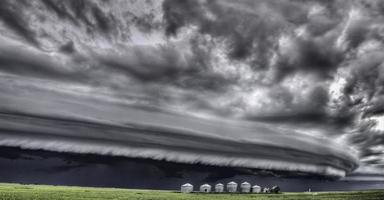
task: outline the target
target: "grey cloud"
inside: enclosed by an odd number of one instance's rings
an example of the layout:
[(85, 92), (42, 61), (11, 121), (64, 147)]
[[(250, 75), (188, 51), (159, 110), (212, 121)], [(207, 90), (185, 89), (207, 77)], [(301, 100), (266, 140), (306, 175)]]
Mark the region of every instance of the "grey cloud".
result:
[(353, 66), (351, 75), (348, 77), (346, 86), (344, 91), (347, 96), (354, 99), (360, 100), (360, 103), (357, 105), (366, 104), (364, 108), (364, 117), (371, 116), (371, 115), (380, 114), (380, 110), (381, 100), (383, 97), (383, 89), (384, 78), (382, 74), (384, 58), (383, 55), (374, 53), (373, 55), (367, 55), (362, 57), (358, 59), (355, 65)]
[[(334, 177), (343, 176), (357, 166), (354, 156), (346, 150), (330, 145), (324, 146), (323, 139), (300, 135), (293, 137), (296, 133), (284, 134), (278, 130), (272, 130), (261, 124), (230, 121), (203, 120), (178, 113), (163, 112), (143, 109), (136, 104), (132, 105), (123, 103), (111, 104), (106, 99), (81, 95), (67, 94), (60, 92), (52, 92), (48, 95), (40, 89), (33, 89), (34, 93), (28, 93), (32, 87), (22, 89), (19, 82), (7, 90), (7, 86), (2, 86), (1, 107), (3, 111), (1, 141), (2, 145), (19, 147), (31, 149), (41, 149), (53, 151), (81, 153), (88, 153), (157, 159), (186, 163), (203, 163), (212, 165), (245, 167), (276, 170), (305, 172)], [(319, 156), (321, 163), (313, 163), (313, 156)], [(314, 145), (324, 150), (320, 151), (313, 149)], [(35, 95), (39, 96), (39, 101), (33, 100)], [(290, 162), (294, 157), (296, 162)], [(13, 89), (18, 88), (17, 94)]]
[[(215, 165), (233, 166), (259, 168), (265, 168), (279, 170), (293, 170), (329, 176), (343, 176), (355, 168), (357, 164), (351, 161), (350, 155), (324, 148), (320, 153), (305, 148), (305, 141), (299, 150), (293, 146), (280, 147), (272, 144), (238, 140), (228, 139), (180, 130), (134, 124), (124, 126), (95, 123), (91, 122), (51, 118), (51, 117), (6, 114), (2, 114), (1, 144), (7, 146), (18, 146), (24, 148), (49, 150), (80, 153), (96, 153), (100, 154), (141, 157), (188, 163), (194, 163), (198, 162)], [(286, 142), (290, 139), (276, 135), (274, 142), (280, 143), (278, 137)], [(315, 145), (322, 146), (312, 142), (311, 147)], [(169, 152), (164, 155), (160, 152)], [(57, 144), (52, 147), (52, 142)], [(295, 163), (290, 162), (295, 158)], [(91, 129), (92, 135), (88, 135)], [(320, 158), (314, 160), (314, 156)], [(17, 123), (19, 128), (15, 129)], [(29, 137), (32, 132), (33, 137)]]
[[(49, 56), (43, 53), (25, 50), (21, 50), (8, 45), (8, 49), (4, 47), (0, 48), (0, 71), (8, 73), (21, 75), (24, 76), (32, 76), (45, 79), (57, 80), (64, 81), (68, 81), (81, 82), (88, 77), (88, 73), (80, 69), (75, 69), (68, 67), (64, 67), (63, 65), (49, 57)], [(83, 74), (78, 72), (83, 71)]]
[(384, 100), (381, 99), (377, 100), (377, 102), (375, 102), (372, 106), (368, 107), (368, 108), (364, 114), (363, 118), (364, 117), (379, 116), (380, 116), (384, 114), (384, 108), (383, 101)]
[(58, 17), (63, 18), (67, 18), (73, 23), (77, 25), (79, 25), (78, 24), (74, 17), (66, 10), (65, 5), (61, 2), (63, 1), (57, 1), (45, 0), (40, 1), (49, 9), (56, 13)]
[[(229, 50), (228, 54), (231, 58), (238, 59), (243, 59), (254, 54), (260, 56), (259, 65), (254, 67), (260, 67), (262, 68), (267, 64), (266, 57), (270, 55), (266, 47), (268, 45), (273, 46), (272, 42), (274, 34), (278, 34), (278, 25), (277, 27), (274, 20), (270, 23), (259, 18), (258, 14), (249, 13), (239, 10), (228, 8), (215, 1), (209, 1), (204, 3), (200, 3), (197, 1), (171, 1), (173, 0), (163, 2), (164, 18), (167, 24), (166, 29), (166, 35), (176, 35), (179, 29), (190, 24), (195, 24), (199, 26), (199, 31), (204, 34), (208, 34), (226, 40), (228, 49)], [(212, 14), (214, 19), (212, 19), (208, 16)], [(257, 47), (254, 46), (257, 41)]]
[[(179, 29), (190, 24), (198, 25), (201, 34), (209, 34), (225, 41), (228, 51), (228, 56), (233, 59), (247, 59), (247, 61), (255, 70), (266, 69), (273, 67), (277, 69), (275, 77), (278, 80), (295, 71), (309, 71), (317, 73), (321, 76), (328, 78), (332, 77), (332, 73), (339, 65), (343, 59), (342, 52), (334, 48), (334, 44), (336, 37), (325, 36), (326, 32), (340, 23), (341, 19), (331, 24), (329, 17), (335, 15), (340, 15), (336, 9), (328, 8), (329, 15), (315, 21), (307, 18), (309, 7), (315, 3), (309, 2), (303, 4), (293, 1), (276, 4), (275, 2), (265, 1), (243, 1), (236, 5), (226, 1), (208, 1), (204, 3), (200, 3), (197, 1), (174, 1), (170, 0), (163, 3), (163, 8), (165, 13), (164, 18), (167, 25), (166, 30), (166, 34), (170, 36), (177, 35)], [(292, 52), (285, 56), (279, 55), (276, 67), (270, 60), (274, 52), (278, 50), (277, 41), (281, 34), (286, 32), (300, 25), (308, 25), (309, 33), (313, 32), (314, 36), (307, 39), (297, 39), (294, 41), (296, 48), (291, 50)], [(248, 11), (249, 7), (254, 9), (254, 11)], [(316, 29), (325, 29), (321, 31)]]
[[(259, 74), (271, 88), (273, 102), (281, 101), (281, 104), (285, 104), (284, 110), (264, 114), (256, 113), (249, 113), (244, 117), (249, 120), (284, 123), (319, 124), (323, 127), (329, 125), (339, 128), (349, 127), (355, 119), (355, 113), (343, 110), (337, 113), (330, 113), (328, 108), (329, 102), (327, 91), (328, 87), (325, 81), (334, 79), (336, 71), (341, 67), (346, 60), (346, 53), (335, 45), (338, 36), (337, 32), (342, 31), (348, 12), (348, 6), (342, 3), (312, 2), (301, 3), (294, 1), (279, 3), (263, 1), (243, 1), (239, 3), (233, 3), (226, 1), (174, 1), (170, 0), (163, 3), (164, 17), (166, 24), (165, 33), (170, 37), (177, 37), (181, 29), (190, 25), (196, 25), (200, 34), (209, 34), (220, 42), (224, 41), (227, 57), (232, 60), (238, 60), (249, 65), (255, 74)], [(318, 95), (314, 91), (301, 98), (307, 100), (298, 102), (292, 105), (292, 96), (300, 94), (288, 94), (292, 91), (285, 92), (287, 98), (281, 96), (274, 88), (278, 87), (285, 78), (293, 76), (299, 73), (315, 74), (318, 80), (313, 80), (324, 83), (312, 83), (323, 85), (323, 93)], [(280, 46), (278, 39), (283, 36), (288, 37), (292, 45), (287, 51), (284, 46)], [(309, 16), (310, 10), (316, 5), (325, 7), (323, 13)], [(299, 26), (306, 27), (306, 36), (299, 36), (295, 35)], [(271, 59), (275, 55), (275, 62)], [(255, 80), (251, 85), (260, 80)], [(314, 87), (309, 84), (309, 88)]]
[[(102, 10), (96, 2), (84, 0), (55, 1), (51, 0), (43, 0), (42, 3), (44, 3), (47, 7), (54, 12), (61, 18), (67, 19), (71, 22), (77, 26), (81, 26), (86, 29), (87, 34), (92, 36), (98, 32), (105, 34), (106, 37), (110, 39), (116, 37), (117, 33), (117, 29), (122, 27), (117, 20), (113, 15)], [(100, 2), (105, 6), (106, 2)]]
[[(98, 39), (103, 38), (117, 43), (126, 42), (130, 39), (131, 29), (136, 26), (139, 31), (146, 32), (160, 28), (161, 24), (159, 20), (154, 18), (154, 14), (150, 11), (143, 13), (133, 13), (136, 7), (145, 7), (145, 5), (135, 5), (134, 3), (125, 1), (117, 2), (121, 8), (121, 12), (114, 12), (107, 8), (112, 5), (110, 1), (69, 0), (67, 1), (43, 0), (34, 2), (24, 1), (19, 1), (15, 2), (6, 0), (1, 2), (0, 6), (1, 10), (0, 20), (12, 31), (34, 46), (39, 48), (43, 48), (47, 41), (52, 42), (56, 42), (60, 39), (55, 34), (62, 35), (72, 34), (75, 28), (77, 33), (85, 34), (89, 38)], [(49, 28), (52, 22), (60, 26), (54, 28), (56, 32), (53, 36), (49, 34), (53, 31)], [(83, 35), (78, 35), (72, 38), (76, 44), (78, 37)], [(59, 27), (64, 24), (64, 27)]]
[(199, 54), (190, 54), (188, 51), (184, 52), (177, 49), (183, 47), (169, 46), (161, 46), (155, 47), (143, 46), (141, 47), (127, 49), (123, 56), (109, 55), (99, 55), (100, 62), (105, 66), (104, 70), (111, 72), (122, 73), (144, 83), (155, 83), (180, 87), (189, 90), (197, 89), (198, 90), (208, 90), (217, 91), (224, 90), (225, 87), (235, 80), (231, 80), (219, 74), (210, 71), (210, 67)]
[(67, 42), (68, 43), (62, 45), (62, 46), (58, 49), (62, 52), (70, 54), (76, 52), (76, 47), (75, 49), (74, 42), (72, 41), (71, 41)]
[[(246, 119), (254, 121), (266, 122), (271, 123), (302, 124), (303, 126), (307, 126), (311, 127), (318, 126), (322, 127), (325, 126), (332, 126), (335, 128), (340, 128), (339, 130), (349, 125), (353, 122), (353, 116), (339, 116), (333, 117), (328, 114), (324, 112), (318, 112), (320, 113), (313, 112), (309, 112), (297, 113), (277, 113), (273, 115), (266, 115), (250, 116), (246, 117)], [(344, 134), (339, 132), (335, 131), (335, 134)]]
[(103, 13), (101, 10), (96, 7), (93, 7), (92, 12), (96, 20), (98, 26), (100, 30), (107, 33), (113, 30), (116, 25), (115, 22), (116, 24), (115, 20), (112, 15), (107, 16), (109, 15)]
[(295, 91), (290, 91), (285, 87), (275, 87), (270, 91), (269, 95), (273, 102), (279, 102), (284, 109), (279, 108), (266, 113), (248, 113), (245, 117), (246, 120), (283, 124), (290, 124), (295, 126), (299, 124), (304, 127), (316, 127), (325, 130), (329, 130), (334, 134), (344, 134), (343, 129), (350, 126), (354, 121), (356, 117), (356, 113), (347, 111), (332, 113), (329, 109), (329, 103), (330, 101), (328, 92), (328, 88), (321, 86), (313, 86), (308, 94), (304, 95), (302, 100), (294, 102), (295, 95), (298, 96)]
[(31, 5), (28, 5), (27, 1), (20, 1), (20, 3), (16, 5), (17, 4), (12, 3), (12, 1), (5, 0), (0, 2), (0, 19), (11, 29), (31, 44), (38, 47), (39, 43), (36, 37), (36, 33), (30, 28), (28, 23), (25, 19), (26, 17), (23, 8), (25, 9)]
[(144, 33), (148, 33), (153, 31), (154, 30), (159, 29), (159, 28), (161, 25), (161, 23), (155, 21), (155, 17), (154, 13), (142, 14), (144, 15), (139, 16), (139, 17), (132, 13), (129, 13), (129, 14), (132, 18), (132, 22), (139, 28), (137, 29), (141, 31)]
[[(383, 160), (382, 157), (383, 153), (380, 149), (376, 150), (373, 148), (379, 147), (384, 143), (383, 131), (378, 131), (372, 129), (375, 123), (374, 121), (370, 120), (365, 120), (359, 124), (360, 126), (349, 138), (351, 144), (355, 146), (355, 148), (359, 150), (359, 156), (361, 160), (360, 162), (360, 166), (355, 174), (358, 176), (361, 175), (358, 179), (362, 179), (366, 181), (371, 180), (375, 180), (375, 177), (380, 178), (384, 170)], [(351, 179), (352, 181), (356, 179), (352, 176)], [(350, 178), (346, 178), (348, 181)]]
[[(41, 1), (50, 9), (56, 13), (59, 17), (68, 19), (76, 25), (84, 25), (88, 30), (96, 28), (103, 32), (110, 32), (114, 24), (113, 25), (113, 20), (107, 17), (107, 15), (102, 12), (97, 6), (94, 2), (90, 1), (82, 0), (56, 1), (46, 0)], [(87, 13), (91, 13), (95, 20), (95, 22), (91, 19)]]
[(292, 48), (293, 52), (288, 53), (288, 55), (283, 55), (279, 58), (278, 62), (278, 66), (279, 70), (276, 75), (276, 79), (280, 79), (298, 70), (305, 71), (313, 72), (324, 78), (332, 78), (335, 71), (339, 65), (343, 60), (343, 52), (339, 51), (334, 48), (334, 40), (326, 41), (327, 40), (313, 41), (299, 40), (295, 41), (295, 43), (297, 48), (293, 49)]

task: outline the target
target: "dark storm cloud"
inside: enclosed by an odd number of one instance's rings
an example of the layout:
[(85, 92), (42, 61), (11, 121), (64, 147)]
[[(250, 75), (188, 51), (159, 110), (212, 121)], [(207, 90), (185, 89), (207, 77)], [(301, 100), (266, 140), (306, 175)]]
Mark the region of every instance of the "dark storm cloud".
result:
[[(58, 17), (62, 18), (66, 18), (77, 25), (79, 25), (78, 24), (75, 19), (66, 9), (63, 3), (63, 1), (59, 1), (45, 0), (41, 0), (42, 3), (50, 10), (56, 13)], [(68, 0), (67, 2), (69, 2)]]
[[(90, 153), (159, 159), (190, 163), (202, 162), (207, 164), (250, 167), (268, 170), (283, 170), (342, 176), (357, 167), (354, 155), (360, 156), (360, 164), (380, 167), (382, 132), (370, 130), (376, 126), (363, 126), (366, 120), (382, 116), (383, 84), (383, 16), (378, 2), (308, 1), (198, 1), (183, 0), (147, 1), (106, 1), (70, 0), (66, 1), (43, 0), (39, 1), (1, 1), (0, 6), (0, 41), (3, 45), (0, 49), (0, 111), (10, 114), (2, 119), (1, 145), (79, 153)], [(357, 153), (344, 147), (350, 145)], [(273, 130), (264, 127), (273, 126)]]
[[(298, 72), (314, 74), (318, 77), (317, 81), (332, 80), (336, 71), (345, 60), (345, 51), (335, 46), (338, 36), (335, 31), (339, 30), (347, 11), (344, 5), (338, 3), (312, 2), (301, 3), (294, 1), (278, 3), (271, 1), (241, 1), (239, 4), (227, 1), (174, 1), (170, 0), (163, 3), (164, 17), (166, 24), (165, 33), (170, 37), (177, 37), (182, 28), (192, 25), (197, 26), (200, 34), (208, 34), (225, 44), (227, 56), (232, 59), (248, 63), (255, 73), (260, 73), (263, 79), (268, 80), (268, 85), (275, 85)], [(281, 100), (287, 111), (278, 111), (264, 114), (256, 113), (250, 113), (247, 119), (271, 122), (302, 123), (316, 123), (334, 125), (338, 127), (344, 127), (350, 125), (355, 117), (353, 113), (342, 113), (330, 114), (327, 108), (329, 102), (327, 85), (319, 95), (316, 84), (310, 83), (308, 87), (314, 87), (312, 92), (305, 98), (307, 102), (302, 102), (292, 105), (292, 97)], [(310, 9), (315, 6), (325, 6), (324, 13), (313, 16), (308, 15)], [(293, 30), (301, 26), (307, 26), (306, 37), (294, 36), (298, 30)], [(284, 98), (278, 92), (271, 90), (271, 99), (279, 96), (278, 99)], [(298, 96), (295, 92), (287, 91), (283, 94)], [(288, 41), (280, 42), (282, 35)], [(270, 59), (275, 56), (275, 60)]]
[(154, 13), (151, 12), (151, 13), (144, 14), (139, 17), (132, 13), (127, 13), (132, 19), (132, 21), (136, 26), (138, 29), (144, 33), (149, 33), (156, 29), (160, 29), (159, 28), (161, 25), (161, 23), (155, 21), (155, 17)]
[[(116, 22), (113, 16), (109, 14), (102, 11), (95, 2), (82, 0), (57, 1), (53, 0), (42, 0), (42, 2), (47, 8), (56, 13), (59, 18), (67, 19), (73, 23), (78, 26), (83, 25), (88, 29), (96, 29), (102, 32), (108, 33), (112, 31), (116, 26)], [(89, 17), (88, 13), (91, 13), (91, 15), (94, 19), (95, 22)]]
[[(342, 52), (332, 47), (336, 37), (327, 38), (325, 34), (337, 24), (341, 22), (336, 9), (329, 8), (327, 15), (323, 16), (319, 19), (308, 18), (307, 14), (310, 6), (315, 4), (312, 2), (301, 3), (293, 1), (276, 3), (272, 1), (243, 1), (239, 4), (228, 1), (178, 1), (171, 0), (163, 2), (164, 17), (166, 24), (166, 34), (170, 36), (177, 36), (180, 29), (189, 25), (197, 25), (201, 34), (209, 34), (220, 39), (224, 40), (228, 49), (228, 57), (235, 59), (246, 59), (255, 70), (266, 69), (275, 65), (277, 69), (275, 78), (280, 79), (297, 70), (306, 71), (313, 71), (324, 77), (330, 77), (342, 60)], [(278, 47), (276, 42), (281, 33), (301, 25), (305, 25), (309, 26), (309, 32), (315, 36), (308, 39), (302, 39), (298, 38), (294, 41), (295, 47), (286, 55), (280, 55), (276, 64), (272, 64), (270, 59)], [(331, 18), (338, 16), (335, 20), (331, 21)], [(255, 9), (253, 12), (248, 9)]]
[(35, 46), (39, 46), (39, 42), (36, 38), (36, 33), (30, 28), (28, 22), (24, 20), (26, 18), (24, 10), (30, 6), (28, 2), (29, 1), (22, 1), (21, 0), (19, 4), (15, 4), (11, 1), (5, 0), (0, 2), (0, 18), (5, 25), (6, 25), (17, 34), (21, 36), (23, 38), (28, 42)]
[[(292, 140), (288, 137), (280, 136), (273, 138), (275, 144), (236, 140), (211, 136), (185, 130), (134, 124), (118, 125), (98, 123), (61, 118), (56, 119), (51, 117), (18, 114), (18, 115), (2, 113), (2, 127), (0, 131), (3, 139), (1, 144), (7, 146), (18, 146), (24, 148), (49, 150), (79, 153), (93, 153), (97, 154), (152, 158), (157, 160), (164, 159), (170, 161), (189, 163), (203, 163), (213, 165), (236, 166), (240, 167), (267, 168), (274, 170), (285, 170), (289, 168), (294, 171), (299, 171), (335, 177), (342, 176), (356, 167), (356, 163), (350, 161), (349, 155), (326, 148), (322, 152), (313, 151), (309, 148), (304, 151), (306, 144), (301, 142), (300, 149), (291, 146), (281, 147), (278, 143)], [(295, 163), (291, 163), (291, 159), (295, 159)], [(160, 152), (169, 152), (164, 154)], [(55, 143), (54, 147), (51, 143)]]
[(70, 54), (76, 52), (76, 47), (75, 49), (74, 42), (72, 41), (70, 41), (65, 44), (61, 46), (59, 50), (62, 52)]
[(351, 76), (349, 76), (347, 80), (347, 84), (344, 91), (347, 95), (355, 101), (359, 100), (358, 105), (364, 104), (364, 111), (363, 117), (368, 117), (374, 115), (378, 115), (382, 114), (381, 107), (384, 96), (384, 84), (383, 67), (384, 55), (381, 53), (375, 53), (377, 52), (365, 55), (358, 59), (355, 65), (353, 66)]
[[(354, 62), (350, 66), (350, 73), (346, 78), (346, 84), (344, 90), (344, 99), (343, 103), (349, 107), (349, 109), (361, 115), (361, 119), (356, 129), (350, 137), (350, 143), (356, 146), (359, 150), (362, 164), (367, 173), (375, 172), (375, 173), (380, 174), (383, 168), (382, 161), (383, 152), (381, 148), (384, 141), (383, 130), (378, 130), (375, 128), (377, 125), (377, 121), (373, 120), (372, 117), (383, 117), (382, 104), (384, 98), (383, 87), (384, 80), (383, 75), (383, 71), (384, 55), (379, 51), (383, 50), (379, 47), (372, 50), (366, 50), (362, 52), (354, 58)], [(377, 30), (373, 29), (369, 30), (367, 35)], [(380, 44), (379, 40), (374, 40), (373, 44)]]
[[(382, 144), (383, 144), (384, 140), (384, 137), (382, 131), (376, 131), (371, 129), (374, 124), (375, 123), (371, 120), (360, 126), (359, 128), (350, 138), (352, 144), (356, 145), (356, 147), (360, 149), (360, 157), (365, 158), (373, 156), (382, 161), (381, 157), (382, 155), (382, 151), (380, 150), (375, 150), (371, 148)], [(372, 160), (368, 160), (368, 162), (370, 161)]]
[(99, 56), (100, 62), (105, 66), (104, 70), (114, 73), (121, 73), (134, 78), (139, 81), (145, 83), (153, 83), (177, 86), (178, 87), (189, 89), (210, 90), (215, 91), (222, 90), (233, 81), (213, 72), (209, 71), (210, 66), (205, 63), (204, 58), (197, 54), (184, 53), (174, 46), (163, 46), (155, 47), (144, 46), (128, 50), (124, 56), (110, 55), (103, 55)]
[[(356, 117), (356, 114), (351, 112), (346, 111), (344, 112), (330, 113), (328, 109), (329, 97), (327, 89), (323, 87), (319, 86), (314, 86), (306, 97), (305, 101), (301, 101), (297, 104), (292, 102), (294, 93), (288, 92), (284, 89), (277, 91), (278, 89), (272, 91), (269, 95), (276, 101), (281, 101), (283, 105), (285, 105), (287, 109), (284, 111), (279, 110), (275, 113), (259, 114), (250, 114), (245, 118), (249, 120), (267, 122), (271, 123), (300, 124), (303, 126), (310, 126), (333, 127), (337, 130), (341, 130), (346, 127), (350, 126), (354, 121)], [(343, 134), (336, 131), (335, 134)]]
[[(204, 34), (209, 34), (218, 38), (227, 39), (227, 43), (229, 51), (228, 54), (231, 58), (238, 59), (243, 59), (254, 54), (260, 56), (260, 65), (266, 64), (265, 57), (270, 55), (268, 51), (264, 51), (266, 45), (273, 45), (270, 41), (274, 33), (272, 30), (276, 29), (276, 34), (278, 27), (274, 24), (273, 18), (271, 24), (258, 18), (258, 15), (253, 13), (248, 13), (245, 11), (228, 8), (215, 1), (209, 1), (201, 4), (199, 1), (171, 1), (173, 0), (163, 2), (164, 17), (166, 24), (166, 34), (170, 36), (176, 36), (180, 28), (181, 28), (190, 24), (194, 24), (198, 26), (200, 32)], [(259, 42), (255, 48), (255, 42)]]
[[(283, 191), (305, 191), (309, 186), (314, 190), (352, 190), (356, 187), (378, 188), (377, 182), (371, 183), (353, 182), (346, 184), (348, 182), (336, 182), (311, 175), (306, 178), (294, 176), (291, 176), (285, 172), (273, 172), (280, 177), (271, 177), (271, 172), (254, 170), (241, 168), (209, 166), (200, 164), (191, 165), (161, 161), (155, 161), (147, 159), (136, 159), (121, 157), (102, 156), (93, 154), (79, 154), (50, 152), (38, 150), (28, 150), (16, 148), (0, 147), (0, 165), (3, 169), (0, 173), (0, 180), (4, 182), (8, 182), (61, 185), (73, 185), (107, 187), (140, 188), (163, 189), (175, 190), (187, 180), (196, 186), (207, 182), (212, 184), (234, 180), (238, 182), (249, 181), (253, 184), (258, 184), (262, 183), (263, 186), (277, 185), (281, 186)], [(18, 159), (10, 158), (10, 153), (18, 157)]]
[[(336, 71), (347, 59), (345, 50), (339, 48), (335, 45), (339, 36), (333, 31), (340, 30), (348, 15), (348, 5), (338, 3), (317, 2), (326, 6), (323, 15), (317, 16), (308, 16), (308, 8), (316, 4), (311, 1), (300, 5), (294, 1), (287, 3), (277, 4), (273, 2), (258, 1), (253, 3), (249, 1), (244, 1), (237, 7), (228, 2), (204, 1), (169, 1), (163, 2), (164, 18), (167, 24), (165, 33), (170, 36), (177, 36), (180, 29), (189, 25), (197, 25), (201, 34), (208, 34), (227, 41), (228, 56), (236, 59), (247, 58), (255, 58), (260, 59), (262, 68), (276, 68), (274, 79), (279, 80), (297, 71), (302, 71), (317, 74), (322, 78), (333, 79)], [(325, 93), (325, 101), (323, 97), (311, 99), (315, 102), (309, 109), (301, 111), (296, 109), (291, 114), (279, 113), (274, 116), (255, 116), (254, 119), (277, 121), (303, 122), (308, 121), (320, 122), (322, 121), (344, 125), (348, 125), (353, 122), (355, 114), (351, 113), (345, 115), (341, 113), (333, 117), (323, 108), (329, 104)], [(368, 39), (378, 34), (367, 25), (372, 23), (369, 18), (365, 17), (349, 23), (345, 28), (345, 41), (348, 45), (348, 50), (352, 50)], [(262, 55), (264, 53), (275, 50), (278, 36), (291, 26), (308, 26), (307, 34), (309, 34), (308, 38), (298, 38), (291, 40), (292, 46), (287, 46), (288, 52), (282, 52), (282, 47), (279, 47), (276, 64), (265, 62), (272, 54)], [(352, 77), (363, 80), (375, 80), (363, 74), (370, 73), (378, 77), (379, 73), (361, 68), (364, 72)], [(259, 11), (259, 7), (264, 7), (278, 12), (267, 18), (263, 15), (269, 15)], [(243, 4), (255, 8), (257, 12), (249, 13)], [(370, 87), (373, 91), (377, 92), (377, 87)], [(295, 12), (289, 12), (294, 7)], [(251, 62), (255, 68), (255, 62)]]
[(110, 15), (104, 14), (101, 10), (96, 7), (93, 7), (92, 10), (92, 12), (96, 20), (96, 23), (99, 29), (107, 33), (113, 30), (113, 29), (116, 25), (115, 23), (115, 19)]
[[(114, 12), (107, 8), (114, 4), (109, 1), (99, 1), (77, 0), (60, 1), (54, 0), (41, 0), (41, 2), (47, 10), (53, 13), (62, 20), (68, 21), (76, 27), (85, 31), (85, 33), (92, 37), (96, 37), (97, 34), (103, 34), (107, 39), (114, 40), (120, 37), (128, 40), (131, 31), (130, 27), (133, 26), (137, 27), (141, 32), (150, 32), (153, 30), (158, 29), (161, 23), (155, 18), (153, 10), (138, 14), (128, 9), (122, 9), (123, 13), (122, 14)], [(130, 5), (131, 1), (123, 1), (118, 3), (124, 7)], [(151, 6), (150, 1), (144, 3), (144, 6)]]
[[(340, 75), (338, 71), (345, 70), (349, 72), (345, 77), (346, 83), (341, 95), (336, 100), (328, 97), (328, 86), (324, 83), (323, 91), (317, 92), (313, 85), (314, 92), (305, 97), (306, 101), (294, 102), (294, 97), (298, 95), (296, 91), (288, 91), (283, 88), (276, 91), (271, 91), (272, 102), (279, 102), (284, 105), (282, 110), (273, 111), (269, 113), (249, 113), (246, 118), (252, 120), (277, 123), (306, 124), (317, 125), (332, 125), (340, 128), (337, 134), (344, 134), (344, 128), (363, 127), (364, 122), (360, 122), (360, 116), (363, 120), (375, 116), (382, 116), (383, 86), (383, 69), (382, 46), (367, 53), (362, 50), (370, 45), (382, 45), (383, 37), (383, 24), (379, 21), (383, 18), (380, 1), (364, 1), (347, 4), (338, 1), (330, 2), (304, 2), (292, 1), (286, 2), (260, 1), (254, 2), (242, 1), (238, 4), (224, 1), (174, 1), (170, 0), (164, 2), (163, 7), (166, 26), (165, 33), (170, 37), (177, 37), (183, 28), (190, 26), (197, 26), (200, 34), (208, 34), (218, 39), (225, 41), (228, 57), (237, 60), (244, 60), (260, 73), (260, 69), (267, 70), (273, 69), (272, 81), (279, 83), (299, 72), (314, 74), (320, 79), (314, 81), (326, 82), (326, 80), (334, 80)], [(370, 149), (382, 143), (382, 131), (373, 131), (369, 128), (365, 130), (360, 129), (350, 137), (353, 144), (358, 144), (362, 157), (377, 156), (377, 158), (366, 162), (376, 163), (381, 161), (382, 151), (374, 151)], [(261, 11), (261, 7), (276, 12), (266, 13)], [(272, 55), (276, 57), (275, 62), (269, 59)], [(254, 12), (247, 12), (252, 7)], [(277, 42), (280, 36), (280, 43)]]
[(334, 49), (333, 44), (334, 41), (312, 41), (314, 40), (307, 41), (303, 40), (299, 41), (295, 41), (296, 45), (295, 52), (291, 52), (296, 55), (292, 55), (289, 51), (287, 55), (282, 55), (278, 61), (278, 68), (281, 69), (277, 72), (276, 77), (278, 80), (298, 70), (311, 72), (316, 73), (320, 76), (326, 78), (331, 78), (333, 74), (339, 65), (343, 60), (343, 56), (341, 51)]
[(313, 124), (318, 124), (329, 125), (341, 128), (351, 124), (353, 117), (351, 116), (330, 117), (327, 113), (320, 113), (312, 112), (308, 111), (307, 113), (294, 113), (290, 114), (278, 113), (274, 115), (268, 116), (253, 116), (247, 117), (247, 119), (252, 120), (263, 122), (274, 123), (281, 123), (302, 124), (306, 124), (310, 126), (313, 126)]
[(15, 48), (11, 46), (4, 46), (0, 48), (0, 64), (1, 66), (0, 71), (8, 73), (20, 75), (25, 76), (32, 76), (45, 79), (50, 79), (55, 80), (75, 82), (80, 82), (88, 77), (87, 73), (78, 73), (82, 70), (77, 71), (76, 69), (66, 68), (56, 61), (45, 54), (26, 50), (22, 50)]
[[(99, 73), (117, 73), (132, 77), (141, 82), (160, 83), (172, 85), (183, 88), (190, 88), (214, 90), (219, 90), (229, 84), (229, 79), (214, 73), (210, 71), (210, 67), (204, 56), (205, 52), (197, 47), (191, 49), (192, 53), (178, 51), (179, 47), (171, 45), (165, 45), (157, 47), (149, 46), (127, 48), (121, 50), (126, 55), (121, 55), (121, 53), (104, 53), (98, 54), (95, 59), (92, 53), (87, 52), (88, 55), (78, 54), (80, 47), (79, 41), (66, 39), (58, 49), (61, 52), (68, 54), (78, 53), (73, 55), (73, 62), (66, 62), (68, 70), (64, 69), (64, 63), (50, 59), (48, 55), (43, 53), (36, 53), (32, 51), (22, 51), (21, 60), (16, 58), (21, 56), (16, 54), (17, 49), (15, 47), (14, 52), (4, 49), (3, 65), (15, 66), (2, 68), (4, 72), (19, 74), (27, 74), (29, 73), (41, 78), (64, 79), (69, 79), (86, 82), (106, 82), (100, 79)], [(98, 32), (105, 33), (108, 38), (113, 38), (115, 34), (114, 29), (119, 26), (116, 18), (110, 13), (103, 12), (95, 2), (89, 1), (54, 1), (46, 0), (41, 2), (61, 18), (68, 19), (77, 26), (82, 26), (86, 27), (86, 33), (92, 35)], [(139, 16), (127, 11), (130, 20), (137, 25), (138, 29), (147, 32), (153, 29), (149, 26), (157, 26), (152, 13)], [(86, 13), (91, 13), (92, 18)], [(80, 58), (80, 63), (76, 62)], [(105, 5), (109, 2), (103, 2)], [(32, 67), (27, 65), (31, 63)]]

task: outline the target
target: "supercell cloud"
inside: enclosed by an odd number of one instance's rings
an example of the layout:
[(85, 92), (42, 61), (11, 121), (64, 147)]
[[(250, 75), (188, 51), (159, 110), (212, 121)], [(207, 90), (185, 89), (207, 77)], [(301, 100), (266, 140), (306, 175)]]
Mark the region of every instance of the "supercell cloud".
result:
[(191, 163), (310, 173), (340, 178), (355, 172), (359, 176), (384, 175), (384, 4), (380, 1), (265, 1), (261, 0), (219, 1), (204, 0), (127, 1), (46, 0), (18, 1), (3, 0), (0, 4), (0, 145), (62, 152), (85, 153), (145, 158), (185, 163)]

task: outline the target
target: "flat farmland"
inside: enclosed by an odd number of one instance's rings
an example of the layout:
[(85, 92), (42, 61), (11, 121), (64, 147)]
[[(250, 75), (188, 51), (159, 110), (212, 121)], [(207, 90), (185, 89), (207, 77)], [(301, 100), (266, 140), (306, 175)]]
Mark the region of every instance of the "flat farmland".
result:
[(86, 200), (138, 200), (252, 200), (250, 199), (259, 200), (313, 200), (384, 200), (384, 190), (355, 191), (351, 192), (323, 192), (301, 193), (292, 193), (290, 192), (278, 194), (208, 194), (196, 193), (184, 194), (172, 191), (152, 190), (123, 189), (111, 188), (74, 187), (70, 186), (59, 186), (37, 185), (5, 184), (0, 184), (0, 200)]

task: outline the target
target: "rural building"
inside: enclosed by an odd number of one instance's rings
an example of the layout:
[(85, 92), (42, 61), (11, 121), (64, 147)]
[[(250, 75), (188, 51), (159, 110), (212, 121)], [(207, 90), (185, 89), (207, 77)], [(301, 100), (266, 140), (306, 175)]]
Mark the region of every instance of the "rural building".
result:
[(263, 188), (262, 192), (263, 190), (263, 193), (269, 193), (270, 191), (270, 189), (268, 188)]
[(241, 182), (240, 189), (241, 187), (241, 192), (245, 193), (249, 193), (251, 188), (251, 184), (247, 182), (243, 182), (242, 184)]
[(252, 192), (255, 193), (260, 193), (261, 191), (261, 187), (257, 185), (253, 185), (255, 186), (252, 186)]
[(209, 193), (211, 190), (211, 185), (207, 184), (204, 184), (200, 186), (200, 192), (202, 192)]
[(276, 186), (273, 186), (270, 190), (271, 193), (276, 193), (276, 194), (280, 192), (280, 187)]
[(193, 185), (192, 185), (188, 183), (184, 184), (181, 186), (181, 192), (184, 193), (189, 193), (193, 191)]
[(227, 191), (232, 193), (237, 192), (237, 188), (238, 184), (232, 181), (228, 183), (227, 184)]
[(224, 192), (224, 185), (220, 183), (219, 183), (215, 185), (215, 192), (220, 193)]

